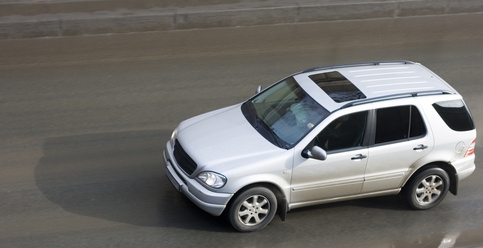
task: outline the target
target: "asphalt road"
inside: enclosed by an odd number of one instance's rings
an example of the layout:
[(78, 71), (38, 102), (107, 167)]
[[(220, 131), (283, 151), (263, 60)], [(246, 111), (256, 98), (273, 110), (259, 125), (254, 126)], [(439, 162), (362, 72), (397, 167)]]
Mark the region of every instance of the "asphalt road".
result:
[(458, 196), (448, 194), (442, 204), (430, 211), (412, 211), (398, 196), (367, 199), (292, 210), (284, 223), (277, 218), (261, 232), (243, 234), (235, 232), (224, 220), (202, 212), (171, 186), (166, 177), (162, 157), (162, 150), (173, 129), (181, 120), (203, 112), (240, 102), (252, 95), (258, 85), (266, 86), (289, 74), (319, 65), (393, 59), (405, 59), (421, 62), (452, 84), (465, 98), (474, 116), (478, 129), (483, 131), (483, 85), (482, 81), (483, 55), (483, 14), (437, 17), (339, 22), (132, 34), (0, 41), (0, 247), (311, 247), (483, 247), (483, 173), (482, 138), (477, 143), (477, 169), (473, 175), (461, 183)]

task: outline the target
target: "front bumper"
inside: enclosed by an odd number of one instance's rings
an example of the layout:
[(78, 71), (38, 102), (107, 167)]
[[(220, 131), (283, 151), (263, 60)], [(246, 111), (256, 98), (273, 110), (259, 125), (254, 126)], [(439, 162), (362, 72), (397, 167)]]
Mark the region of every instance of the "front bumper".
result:
[(215, 216), (218, 216), (222, 214), (233, 194), (213, 192), (207, 189), (199, 183), (193, 178), (188, 177), (179, 167), (173, 155), (173, 150), (169, 141), (164, 152), (163, 151), (165, 166), (166, 164), (166, 175), (175, 188), (183, 194), (200, 208), (205, 211)]

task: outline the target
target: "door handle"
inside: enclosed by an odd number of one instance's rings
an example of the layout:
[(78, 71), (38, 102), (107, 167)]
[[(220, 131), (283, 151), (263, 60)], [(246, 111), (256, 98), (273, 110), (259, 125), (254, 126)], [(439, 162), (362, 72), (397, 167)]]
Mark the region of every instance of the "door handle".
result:
[(365, 155), (360, 154), (356, 155), (356, 156), (351, 158), (351, 160), (361, 160), (367, 158), (367, 156)]
[(428, 148), (428, 146), (422, 144), (418, 145), (418, 146), (413, 148), (414, 151), (423, 150), (427, 148)]

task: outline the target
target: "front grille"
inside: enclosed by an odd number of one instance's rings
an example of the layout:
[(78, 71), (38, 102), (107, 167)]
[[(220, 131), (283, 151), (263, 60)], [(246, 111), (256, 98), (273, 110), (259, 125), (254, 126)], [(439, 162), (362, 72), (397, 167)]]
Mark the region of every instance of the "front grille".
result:
[(174, 156), (178, 164), (184, 172), (185, 172), (189, 175), (190, 175), (196, 170), (197, 166), (197, 165), (191, 158), (184, 150), (180, 144), (178, 140), (175, 141), (174, 152)]

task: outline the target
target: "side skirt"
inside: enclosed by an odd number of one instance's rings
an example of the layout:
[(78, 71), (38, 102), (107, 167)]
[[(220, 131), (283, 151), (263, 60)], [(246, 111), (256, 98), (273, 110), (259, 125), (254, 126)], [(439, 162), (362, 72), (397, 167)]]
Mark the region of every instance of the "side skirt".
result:
[(343, 201), (350, 200), (359, 199), (363, 198), (376, 197), (390, 195), (394, 195), (398, 194), (401, 190), (400, 188), (397, 189), (389, 190), (374, 192), (355, 195), (325, 199), (321, 200), (305, 202), (300, 202), (288, 204), (288, 212), (292, 209), (321, 204), (328, 203)]

